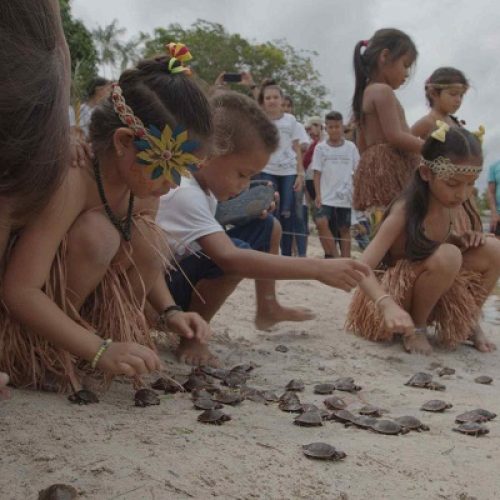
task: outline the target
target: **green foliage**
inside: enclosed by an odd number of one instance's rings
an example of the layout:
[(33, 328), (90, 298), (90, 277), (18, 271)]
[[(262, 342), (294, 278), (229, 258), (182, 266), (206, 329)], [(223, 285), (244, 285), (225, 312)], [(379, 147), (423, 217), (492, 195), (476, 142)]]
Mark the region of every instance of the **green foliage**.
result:
[[(314, 69), (311, 57), (316, 54), (310, 52), (298, 51), (282, 40), (255, 45), (237, 34), (229, 34), (221, 24), (199, 20), (185, 30), (180, 24), (172, 24), (166, 28), (156, 28), (152, 36), (145, 44), (145, 57), (164, 52), (165, 44), (174, 41), (181, 41), (189, 47), (193, 55), (191, 66), (198, 76), (209, 84), (212, 84), (222, 71), (231, 72), (250, 70), (255, 81), (259, 82), (266, 78), (272, 78), (278, 81), (286, 93), (292, 97), (295, 105), (295, 114), (300, 118), (317, 113), (332, 105), (326, 100), (327, 90), (319, 81), (320, 74)], [(242, 90), (241, 86), (235, 85), (234, 90)]]
[(81, 21), (73, 19), (71, 15), (71, 9), (69, 0), (60, 0), (62, 23), (63, 27), (68, 44), (71, 56), (72, 74), (72, 97), (73, 101), (80, 101), (83, 97), (90, 81), (96, 76), (97, 55), (92, 36)]

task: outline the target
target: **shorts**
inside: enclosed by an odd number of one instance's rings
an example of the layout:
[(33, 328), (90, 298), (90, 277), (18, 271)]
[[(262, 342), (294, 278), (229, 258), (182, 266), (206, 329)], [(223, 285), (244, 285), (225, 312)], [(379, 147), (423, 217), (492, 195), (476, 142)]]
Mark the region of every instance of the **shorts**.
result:
[(335, 230), (348, 229), (351, 227), (351, 209), (342, 207), (335, 207), (323, 205), (318, 210), (317, 208), (314, 214), (314, 218), (316, 219), (324, 217), (328, 219), (330, 227)]
[[(213, 279), (224, 276), (224, 271), (215, 264), (209, 257), (202, 254), (188, 255), (177, 263), (180, 269), (177, 269), (166, 276), (167, 285), (176, 304), (180, 306), (185, 311), (189, 310), (193, 288), (197, 283), (203, 279)], [(274, 218), (271, 214), (264, 219), (256, 219), (244, 225), (234, 227), (226, 232), (236, 247), (244, 249), (251, 249), (269, 253), (272, 232), (274, 225)]]

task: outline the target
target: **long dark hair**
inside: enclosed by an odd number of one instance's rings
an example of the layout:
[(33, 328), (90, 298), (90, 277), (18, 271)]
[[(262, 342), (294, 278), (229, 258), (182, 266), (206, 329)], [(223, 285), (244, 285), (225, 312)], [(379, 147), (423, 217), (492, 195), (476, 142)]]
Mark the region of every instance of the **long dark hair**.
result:
[[(363, 95), (369, 81), (377, 69), (378, 60), (379, 56), (384, 49), (388, 49), (391, 55), (392, 62), (406, 54), (410, 54), (414, 62), (417, 58), (418, 52), (414, 43), (408, 35), (397, 29), (387, 28), (377, 30), (371, 39), (367, 41), (359, 41), (355, 46), (353, 59), (355, 76), (355, 89), (352, 101), (352, 108), (354, 119), (358, 122), (361, 120)], [(365, 51), (361, 51), (365, 46)]]
[[(177, 124), (187, 128), (191, 137), (206, 140), (211, 136), (213, 127), (210, 106), (206, 96), (200, 87), (193, 78), (182, 73), (178, 74), (170, 74), (167, 70), (170, 58), (166, 56), (162, 56), (139, 62), (136, 68), (127, 70), (120, 77), (119, 84), (122, 89), (126, 103), (131, 107), (135, 115), (148, 127), (152, 124), (162, 131), (167, 123), (173, 129)], [(90, 127), (90, 137), (95, 152), (97, 156), (106, 151), (112, 146), (112, 138), (115, 130), (124, 126), (114, 110), (111, 96), (100, 103), (95, 109), (92, 115)]]
[(62, 29), (58, 3), (53, 0), (16, 0), (0, 2), (0, 169), (0, 196), (12, 201), (12, 217), (20, 220), (30, 214), (37, 213), (50, 198), (53, 192), (59, 185), (68, 165), (69, 141), (69, 56)]
[[(412, 181), (402, 196), (405, 205), (406, 215), (406, 257), (413, 261), (423, 260), (430, 256), (441, 243), (428, 239), (424, 232), (423, 222), (427, 213), (429, 202), (429, 185), (421, 177), (420, 172), (416, 170)], [(452, 161), (460, 161), (466, 159), (478, 159), (482, 161), (482, 151), (480, 142), (476, 136), (465, 129), (453, 127), (446, 133), (446, 138), (444, 143), (430, 137), (425, 142), (422, 149), (422, 155), (425, 160), (433, 161), (440, 156), (448, 158)], [(479, 213), (468, 199), (463, 205), (471, 223), (471, 227), (475, 230), (481, 230), (481, 222)]]

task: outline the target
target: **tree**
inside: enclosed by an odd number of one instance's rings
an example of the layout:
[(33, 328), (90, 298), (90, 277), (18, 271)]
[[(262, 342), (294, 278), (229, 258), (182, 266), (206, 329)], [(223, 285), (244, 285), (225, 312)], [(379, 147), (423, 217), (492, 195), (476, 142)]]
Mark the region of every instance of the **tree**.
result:
[(106, 69), (109, 68), (111, 72), (111, 77), (112, 77), (121, 54), (122, 46), (119, 37), (123, 36), (126, 32), (126, 28), (119, 27), (117, 19), (113, 19), (112, 23), (103, 27), (99, 26), (91, 32), (98, 50), (98, 57), (99, 63), (103, 66), (105, 75), (106, 77)]
[[(257, 83), (264, 78), (275, 78), (295, 103), (295, 112), (300, 119), (307, 115), (318, 114), (321, 110), (330, 106), (326, 98), (328, 90), (319, 82), (320, 74), (315, 70), (311, 57), (316, 54), (310, 52), (298, 51), (282, 40), (260, 44), (251, 43), (240, 35), (228, 33), (221, 24), (199, 20), (186, 29), (178, 24), (172, 24), (166, 28), (156, 28), (152, 36), (145, 44), (145, 56), (149, 57), (164, 52), (165, 44), (174, 41), (181, 41), (189, 47), (194, 58), (190, 65), (199, 77), (211, 85), (221, 71), (236, 72), (249, 69)], [(236, 85), (234, 89), (241, 90)]]
[(60, 0), (62, 23), (65, 35), (69, 48), (71, 56), (72, 82), (72, 98), (73, 102), (81, 100), (89, 83), (96, 75), (97, 53), (93, 41), (91, 33), (85, 27), (81, 21), (73, 19), (71, 13), (71, 9), (69, 0)]

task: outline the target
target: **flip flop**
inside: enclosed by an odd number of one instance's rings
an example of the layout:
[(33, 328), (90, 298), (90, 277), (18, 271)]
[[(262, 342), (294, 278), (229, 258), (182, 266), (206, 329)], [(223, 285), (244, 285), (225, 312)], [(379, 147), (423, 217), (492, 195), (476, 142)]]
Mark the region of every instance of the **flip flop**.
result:
[(269, 208), (274, 199), (274, 186), (267, 181), (262, 181), (252, 181), (249, 189), (245, 191), (236, 197), (218, 204), (215, 217), (221, 225), (243, 225), (259, 217), (263, 212)]

